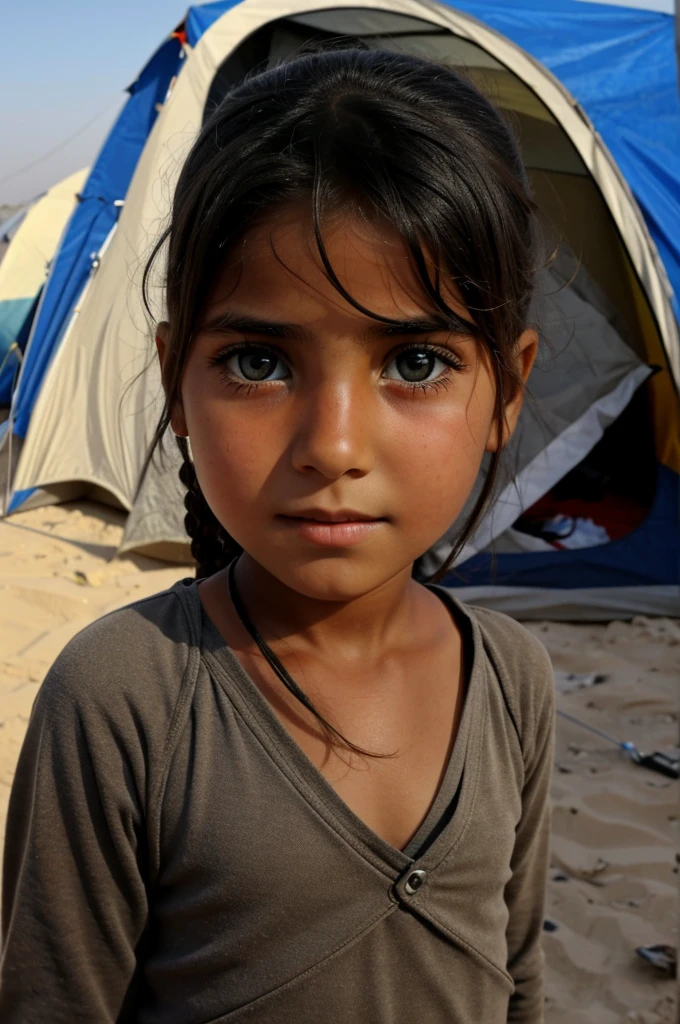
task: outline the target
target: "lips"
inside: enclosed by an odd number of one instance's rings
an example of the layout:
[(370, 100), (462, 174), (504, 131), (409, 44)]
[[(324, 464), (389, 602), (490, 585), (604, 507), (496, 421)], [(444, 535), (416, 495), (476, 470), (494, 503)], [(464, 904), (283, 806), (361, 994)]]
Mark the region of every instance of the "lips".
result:
[(281, 528), (295, 536), (305, 544), (310, 544), (318, 548), (346, 548), (363, 543), (382, 530), (387, 520), (383, 518), (373, 517), (355, 510), (305, 509), (275, 516)]
[(332, 524), (359, 522), (373, 522), (380, 521), (382, 517), (378, 517), (352, 510), (333, 510), (311, 509), (298, 512), (281, 514), (281, 517), (286, 519)]

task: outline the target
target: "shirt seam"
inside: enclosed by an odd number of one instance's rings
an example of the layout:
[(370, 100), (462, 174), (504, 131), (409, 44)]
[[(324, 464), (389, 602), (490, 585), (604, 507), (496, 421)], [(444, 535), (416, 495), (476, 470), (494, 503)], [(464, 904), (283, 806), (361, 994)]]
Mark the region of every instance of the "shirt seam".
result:
[[(465, 818), (461, 825), (460, 830), (452, 845), (445, 850), (439, 860), (433, 863), (429, 870), (431, 872), (437, 871), (445, 862), (455, 854), (467, 831), (472, 817), (479, 789), (481, 754), (482, 745), (480, 741), (474, 753), (474, 759), (469, 767), (473, 777), (470, 781), (471, 789), (469, 804), (466, 810)], [(484, 686), (484, 704), (481, 710), (481, 720), (478, 730), (480, 736), (484, 736), (488, 715), (488, 686)], [(468, 753), (473, 737), (469, 735), (465, 755), (469, 757)], [(468, 770), (468, 766), (464, 765), (463, 771)], [(427, 850), (423, 859), (427, 858)], [(456, 810), (460, 810), (460, 805)], [(423, 894), (427, 899), (427, 894)]]
[[(370, 856), (338, 820), (333, 810), (321, 793), (314, 789), (312, 797), (305, 779), (298, 772), (285, 756), (275, 737), (268, 733), (267, 740), (276, 751), (278, 756), (275, 762), (278, 771), (291, 781), (293, 775), (295, 788), (315, 814), (319, 818), (351, 849), (365, 862), (391, 883), (395, 881), (394, 875), (386, 871), (383, 863), (376, 858)], [(265, 753), (271, 757), (271, 752), (259, 734), (259, 730), (254, 725), (256, 718), (244, 700), (242, 708), (237, 706), (227, 690), (227, 695), (235, 712), (240, 717)], [(220, 662), (208, 652), (202, 652), (200, 656), (208, 670), (217, 670), (220, 675), (227, 675)], [(315, 800), (324, 808), (327, 814), (321, 814)], [(398, 878), (400, 873), (400, 869), (392, 869)], [(414, 858), (407, 858), (412, 865)], [(206, 659), (210, 660), (209, 666)]]
[[(492, 622), (492, 614), (489, 609), (474, 607), (475, 617), (482, 631), (484, 646), (489, 660), (493, 666), (509, 716), (512, 722), (518, 740), (525, 777), (527, 766), (534, 756), (536, 751), (527, 749), (530, 737), (535, 737), (535, 729), (545, 697), (537, 709), (532, 689), (529, 693), (525, 709), (519, 696), (507, 680), (507, 674), (502, 670), (503, 662), (492, 630), (488, 630), (482, 623), (485, 614)], [(537, 646), (547, 654), (541, 644), (529, 634), (529, 640), (533, 639)], [(481, 620), (478, 612), (482, 613)]]
[(175, 597), (179, 604), (189, 628), (189, 641), (187, 661), (160, 759), (160, 775), (155, 794), (152, 794), (149, 812), (149, 833), (153, 857), (151, 874), (153, 883), (160, 872), (161, 858), (161, 840), (163, 803), (169, 777), (170, 764), (179, 732), (184, 720), (184, 714), (193, 694), (200, 664), (200, 648), (196, 625), (180, 593), (173, 588)]
[(264, 1001), (273, 998), (320, 969), (331, 960), (341, 954), (346, 948), (359, 941), (372, 930), (382, 920), (394, 913), (398, 906), (394, 905), (376, 915), (358, 931), (344, 940), (324, 957), (304, 970), (247, 1003), (244, 1004), (213, 1020), (208, 1024), (220, 1024), (244, 1014), (259, 1008)]
[(507, 983), (514, 992), (515, 984), (513, 978), (507, 971), (499, 967), (485, 954), (444, 923), (427, 907), (427, 914), (443, 931), (470, 952), (477, 956)]
[(482, 637), (484, 648), (496, 679), (507, 715), (511, 722), (519, 750), (519, 760), (521, 764), (522, 777), (519, 791), (523, 789), (526, 779), (527, 757), (523, 735), (523, 731), (519, 723), (522, 716), (518, 712), (513, 699), (510, 695), (510, 688), (505, 680), (500, 668), (494, 645), (482, 628)]

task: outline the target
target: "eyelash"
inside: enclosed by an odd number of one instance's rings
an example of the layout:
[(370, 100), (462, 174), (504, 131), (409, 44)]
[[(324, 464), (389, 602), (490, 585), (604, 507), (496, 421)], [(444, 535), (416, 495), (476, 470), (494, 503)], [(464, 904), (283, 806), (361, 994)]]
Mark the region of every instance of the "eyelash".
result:
[(243, 380), (233, 375), (227, 368), (227, 361), (240, 352), (251, 352), (258, 349), (263, 349), (268, 352), (272, 352), (285, 362), (284, 356), (274, 346), (243, 342), (229, 345), (210, 357), (209, 364), (217, 368), (223, 381), (236, 392), (250, 395), (264, 384), (272, 383), (265, 380), (260, 382)]
[[(447, 372), (434, 380), (418, 382), (402, 382), (400, 386), (409, 389), (413, 397), (442, 389), (447, 390), (451, 385), (450, 371), (460, 372), (466, 369), (463, 361), (449, 349), (423, 342), (419, 343), (415, 342), (397, 347), (389, 353), (386, 366), (398, 355), (410, 351), (426, 351), (431, 353), (442, 361), (448, 368)], [(231, 374), (226, 367), (227, 361), (240, 352), (251, 352), (259, 348), (274, 353), (285, 362), (285, 358), (275, 346), (253, 343), (243, 342), (230, 345), (209, 358), (209, 363), (220, 370), (220, 375), (226, 384), (236, 392), (249, 395), (256, 391), (261, 387), (276, 382), (264, 380), (259, 382), (243, 380)]]
[(389, 353), (387, 364), (398, 355), (411, 351), (427, 351), (441, 360), (447, 367), (447, 372), (432, 381), (414, 382), (403, 382), (401, 386), (410, 389), (412, 397), (440, 390), (446, 390), (452, 385), (451, 372), (462, 372), (465, 368), (463, 361), (449, 349), (424, 342), (413, 342), (400, 346)]

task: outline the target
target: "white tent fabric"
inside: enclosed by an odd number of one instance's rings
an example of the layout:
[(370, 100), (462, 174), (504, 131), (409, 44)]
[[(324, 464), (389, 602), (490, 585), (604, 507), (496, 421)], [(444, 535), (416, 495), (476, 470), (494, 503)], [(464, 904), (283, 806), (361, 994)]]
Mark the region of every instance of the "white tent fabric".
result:
[(465, 587), (464, 599), (467, 603), (489, 607), (523, 621), (538, 621), (546, 619), (587, 622), (599, 622), (621, 618), (630, 618), (632, 608), (637, 616), (668, 616), (676, 613), (678, 606), (678, 588), (670, 584), (644, 587), (589, 587), (582, 589), (555, 589), (528, 587), (494, 586)]
[[(594, 177), (627, 249), (654, 316), (675, 378), (680, 382), (680, 347), (667, 278), (636, 203), (606, 148), (564, 88), (545, 69), (515, 45), (472, 18), (454, 10), (408, 0), (245, 0), (219, 18), (186, 55), (186, 62), (157, 119), (132, 180), (121, 215), (68, 328), (37, 400), (14, 482), (14, 489), (47, 488), (65, 498), (88, 487), (100, 488), (130, 513), (122, 550), (141, 549), (161, 557), (187, 556), (187, 546), (182, 524), (182, 496), (176, 477), (176, 454), (169, 443), (165, 466), (154, 462), (136, 499), (141, 470), (161, 405), (160, 381), (140, 289), (144, 260), (167, 220), (174, 183), (184, 158), (201, 125), (211, 87), (226, 58), (245, 39), (268, 22), (293, 17), (307, 26), (327, 12), (336, 12), (341, 24), (353, 12), (385, 33), (377, 14), (414, 18), (453, 33), (469, 67), (491, 74), (510, 67), (514, 93), (507, 103), (521, 117), (531, 96), (540, 96), (540, 118), (560, 126), (580, 173)], [(539, 367), (532, 377), (532, 389), (543, 405), (540, 428), (528, 404), (515, 448), (519, 461), (519, 486), (509, 485), (492, 517), (483, 523), (469, 552), (483, 548), (510, 525), (521, 512), (584, 456), (649, 372), (623, 342), (595, 300), (587, 301), (576, 283), (542, 302), (543, 333), (552, 341), (549, 374)], [(551, 145), (540, 147), (534, 139), (536, 163), (551, 159)], [(564, 331), (572, 333), (577, 342), (566, 347)], [(162, 316), (160, 292), (153, 315)], [(432, 556), (441, 559), (448, 540)]]
[[(651, 374), (651, 368), (640, 361), (595, 306), (580, 297), (575, 286), (565, 286), (559, 274), (547, 269), (540, 274), (531, 319), (539, 328), (543, 344), (528, 383), (527, 396), (515, 434), (504, 455), (508, 481), (494, 502), (493, 507), (459, 557), (459, 563), (487, 548), (511, 526), (519, 516), (581, 462), (627, 405), (637, 389)], [(455, 526), (428, 554), (423, 564), (427, 572), (434, 573), (448, 556), (456, 531)], [(468, 509), (481, 488), (482, 474)], [(583, 272), (578, 276), (581, 289), (586, 276)]]
[(70, 175), (53, 186), (33, 203), (12, 231), (11, 244), (0, 266), (0, 303), (35, 296), (45, 279), (48, 264), (53, 256), (62, 233), (77, 201), (77, 195), (83, 187), (88, 171), (84, 169)]

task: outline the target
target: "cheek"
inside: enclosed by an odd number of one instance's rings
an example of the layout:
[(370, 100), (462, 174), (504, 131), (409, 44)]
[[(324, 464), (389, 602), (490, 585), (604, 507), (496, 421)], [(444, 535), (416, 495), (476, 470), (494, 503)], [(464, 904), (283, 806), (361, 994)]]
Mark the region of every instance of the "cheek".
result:
[(403, 481), (408, 481), (408, 487), (404, 489), (405, 513), (410, 520), (409, 528), (439, 536), (446, 531), (463, 508), (473, 488), (483, 458), (491, 424), (492, 414), (488, 404), (471, 400), (467, 402), (457, 402), (412, 418), (411, 422), (403, 423), (392, 449), (393, 471)]
[(184, 400), (184, 406), (192, 453), (202, 491), (215, 514), (228, 530), (231, 523), (251, 514), (258, 498), (275, 468), (282, 454), (277, 442), (282, 440), (280, 433), (263, 430), (259, 417), (244, 415), (241, 405), (202, 392), (201, 401), (192, 401), (190, 392)]

